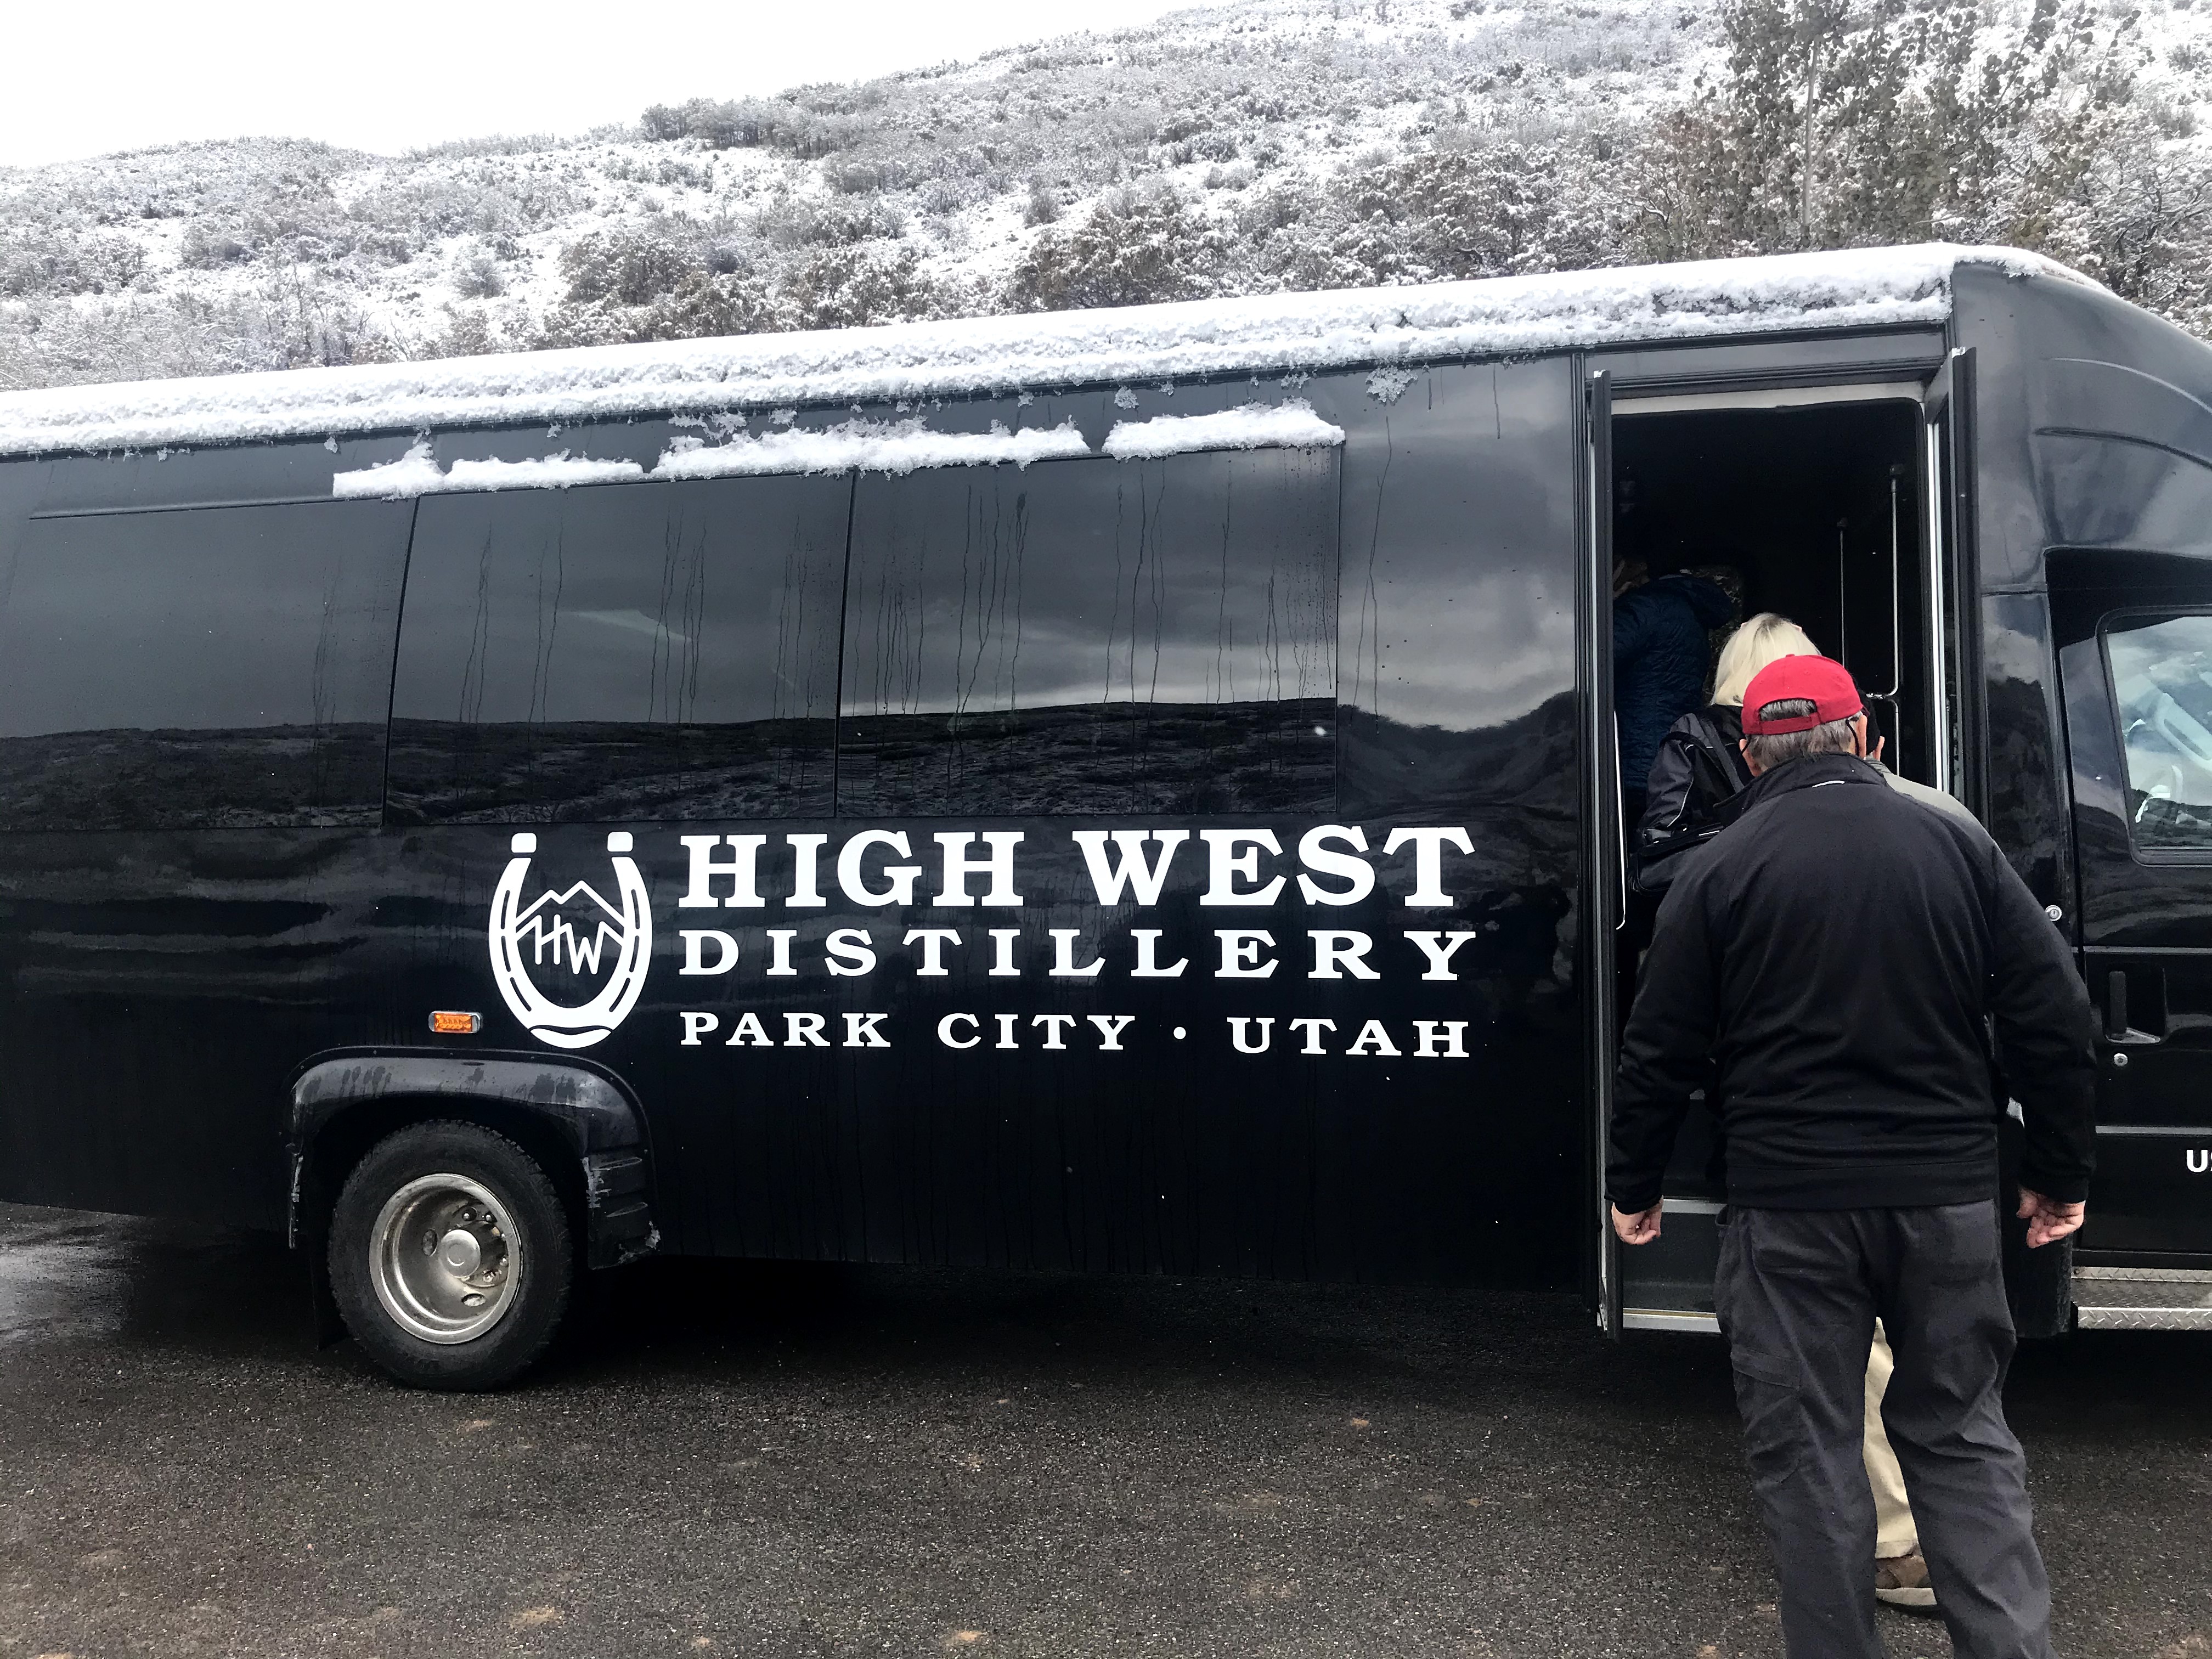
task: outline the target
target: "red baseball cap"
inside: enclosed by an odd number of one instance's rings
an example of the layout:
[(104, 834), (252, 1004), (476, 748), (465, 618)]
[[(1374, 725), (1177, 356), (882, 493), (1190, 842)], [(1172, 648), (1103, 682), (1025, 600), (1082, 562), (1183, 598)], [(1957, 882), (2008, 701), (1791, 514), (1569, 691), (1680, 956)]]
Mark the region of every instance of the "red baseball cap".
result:
[[(1850, 674), (1841, 664), (1825, 657), (1799, 655), (1779, 658), (1755, 674), (1746, 690), (1741, 709), (1741, 729), (1746, 735), (1772, 735), (1800, 732), (1863, 714), (1864, 706)], [(1772, 702), (1809, 699), (1815, 706), (1811, 714), (1761, 720), (1757, 710)]]

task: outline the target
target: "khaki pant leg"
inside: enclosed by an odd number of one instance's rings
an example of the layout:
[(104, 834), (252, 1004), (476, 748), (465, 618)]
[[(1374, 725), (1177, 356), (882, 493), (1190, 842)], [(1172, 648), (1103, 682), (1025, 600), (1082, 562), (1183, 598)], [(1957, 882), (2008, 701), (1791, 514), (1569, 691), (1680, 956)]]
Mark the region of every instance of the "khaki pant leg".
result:
[(1881, 1322), (1876, 1321), (1865, 1382), (1864, 1462), (1875, 1506), (1877, 1522), (1876, 1557), (1888, 1559), (1915, 1553), (1918, 1547), (1917, 1528), (1906, 1495), (1901, 1469), (1890, 1444), (1882, 1419), (1881, 1404), (1895, 1363)]

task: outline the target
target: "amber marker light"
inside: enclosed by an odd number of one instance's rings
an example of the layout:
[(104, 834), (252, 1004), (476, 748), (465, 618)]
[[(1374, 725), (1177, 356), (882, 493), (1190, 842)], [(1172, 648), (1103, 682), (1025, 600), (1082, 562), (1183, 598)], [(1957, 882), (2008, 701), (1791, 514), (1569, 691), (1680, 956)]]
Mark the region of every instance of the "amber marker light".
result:
[(440, 1035), (475, 1035), (482, 1030), (483, 1016), (475, 1012), (452, 1011), (434, 1011), (428, 1016), (431, 1032)]

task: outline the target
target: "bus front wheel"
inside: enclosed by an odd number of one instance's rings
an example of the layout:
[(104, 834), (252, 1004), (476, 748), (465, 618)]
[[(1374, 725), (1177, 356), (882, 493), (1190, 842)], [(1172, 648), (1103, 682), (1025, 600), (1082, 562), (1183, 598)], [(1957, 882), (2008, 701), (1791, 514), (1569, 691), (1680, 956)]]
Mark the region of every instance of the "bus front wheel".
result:
[(489, 1389), (512, 1381), (544, 1353), (566, 1312), (574, 1272), (570, 1227), (560, 1199), (540, 1165), (514, 1141), (473, 1124), (441, 1120), (401, 1128), (373, 1146), (349, 1174), (334, 1208), (328, 1240), (331, 1295), (349, 1332), (382, 1370), (412, 1386), (452, 1390)]

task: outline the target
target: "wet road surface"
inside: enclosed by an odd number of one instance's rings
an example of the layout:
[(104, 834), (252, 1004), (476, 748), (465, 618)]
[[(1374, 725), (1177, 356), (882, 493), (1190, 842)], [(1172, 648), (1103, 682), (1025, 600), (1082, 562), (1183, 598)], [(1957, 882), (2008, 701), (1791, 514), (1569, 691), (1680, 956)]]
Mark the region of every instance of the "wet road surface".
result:
[[(1780, 1652), (1770, 1578), (1741, 1471), (1724, 1357), (1714, 1340), (1643, 1335), (1608, 1349), (1571, 1297), (956, 1272), (655, 1263), (601, 1278), (575, 1340), (528, 1385), (497, 1396), (441, 1396), (400, 1390), (372, 1374), (350, 1345), (313, 1346), (298, 1264), (269, 1237), (0, 1205), (0, 1655), (478, 1656), (1216, 1655), (1734, 1657)], [(2112, 1333), (2026, 1350), (2012, 1387), (2071, 1659), (2212, 1659), (2212, 1337)], [(1898, 1659), (1948, 1654), (1940, 1626), (1885, 1612), (1884, 1632)]]

